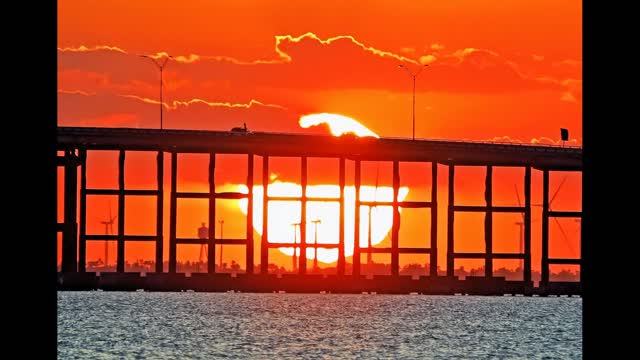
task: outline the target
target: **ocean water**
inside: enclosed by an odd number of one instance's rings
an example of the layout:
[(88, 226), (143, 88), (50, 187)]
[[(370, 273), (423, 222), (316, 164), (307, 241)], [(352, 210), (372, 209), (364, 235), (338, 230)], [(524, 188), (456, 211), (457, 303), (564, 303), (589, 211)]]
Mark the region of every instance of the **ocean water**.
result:
[(145, 359), (212, 359), (216, 358), (267, 359), (343, 359), (432, 359), (537, 358), (582, 359), (582, 299), (573, 297), (492, 297), (470, 296), (380, 295), (204, 293), (185, 292), (173, 293), (148, 292), (58, 292), (58, 359)]

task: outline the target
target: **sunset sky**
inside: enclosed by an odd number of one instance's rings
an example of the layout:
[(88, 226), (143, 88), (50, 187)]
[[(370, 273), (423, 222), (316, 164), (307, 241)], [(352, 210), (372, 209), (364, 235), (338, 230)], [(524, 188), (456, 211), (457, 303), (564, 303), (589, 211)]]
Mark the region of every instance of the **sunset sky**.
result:
[[(307, 114), (328, 113), (351, 117), (381, 137), (411, 137), (411, 79), (399, 64), (415, 71), (426, 63), (416, 82), (416, 138), (485, 140), (551, 144), (558, 141), (560, 127), (570, 129), (570, 145), (582, 145), (582, 1), (405, 1), (192, 1), (94, 1), (58, 0), (58, 125), (81, 126), (159, 128), (159, 72), (153, 62), (138, 55), (173, 56), (164, 69), (164, 128), (173, 129), (228, 130), (245, 122), (252, 131), (315, 133), (327, 131), (319, 128), (301, 128), (299, 118)], [(456, 205), (483, 204), (484, 169), (461, 169), (456, 171)], [(558, 173), (551, 176), (551, 191), (555, 191), (567, 176), (552, 206), (553, 210), (580, 210), (581, 175)], [(127, 198), (127, 233), (152, 234), (155, 228), (154, 201)], [(89, 161), (89, 187), (117, 187), (117, 153), (93, 154)], [(494, 169), (494, 202), (516, 205), (515, 183), (523, 202), (522, 169)], [(127, 157), (127, 183), (133, 188), (154, 188), (155, 155), (141, 154)], [(562, 228), (571, 242), (565, 242), (555, 221), (551, 221), (551, 256), (579, 257), (577, 221), (561, 218)], [(483, 215), (456, 215), (456, 242), (461, 242), (462, 251), (481, 250)], [(186, 156), (179, 169), (180, 186), (191, 191), (207, 191), (206, 157)], [(430, 165), (403, 168), (403, 186), (409, 186), (408, 200), (430, 200)], [(519, 214), (494, 216), (494, 248), (517, 250)], [(178, 236), (191, 237), (206, 218), (207, 204), (185, 201), (179, 208)], [(88, 201), (88, 233), (104, 233), (100, 221), (107, 217), (110, 201), (115, 215), (118, 198), (94, 197)], [(221, 157), (216, 180), (221, 189), (245, 181), (246, 168), (237, 172), (239, 156)], [(446, 167), (439, 167), (439, 250), (441, 268), (445, 268), (446, 224)], [(245, 219), (237, 202), (219, 203), (219, 212), (225, 214), (225, 237), (241, 237)], [(402, 238), (418, 233), (409, 245), (429, 240), (419, 216), (428, 216), (428, 210), (403, 218)], [(278, 181), (299, 182), (299, 161), (276, 161), (271, 170)], [(337, 161), (319, 162), (309, 182), (328, 184), (337, 181)], [(539, 269), (540, 207), (533, 207), (533, 269)], [(127, 244), (127, 259), (153, 258), (153, 244)], [(541, 172), (533, 171), (533, 204), (541, 203)], [(380, 164), (380, 185), (391, 185), (391, 164)], [(179, 260), (197, 260), (198, 246), (177, 251)], [(102, 242), (88, 245), (88, 261), (102, 257)], [(227, 246), (224, 253), (244, 265), (243, 251)], [(364, 173), (364, 184), (375, 184), (375, 164)], [(516, 266), (519, 261), (495, 261), (494, 268)], [(401, 259), (401, 263), (426, 262), (427, 257)], [(287, 266), (291, 262), (283, 255), (275, 259)], [(168, 172), (165, 185), (168, 215)], [(115, 242), (110, 257), (115, 261)]]

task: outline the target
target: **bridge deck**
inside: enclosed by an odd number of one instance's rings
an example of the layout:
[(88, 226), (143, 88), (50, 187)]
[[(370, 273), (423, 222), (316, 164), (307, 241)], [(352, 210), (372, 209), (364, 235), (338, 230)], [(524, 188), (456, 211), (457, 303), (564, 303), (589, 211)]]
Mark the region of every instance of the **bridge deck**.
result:
[(87, 149), (116, 150), (136, 150), (177, 152), (186, 153), (252, 154), (276, 156), (341, 157), (364, 160), (433, 161), (445, 164), (465, 165), (530, 166), (539, 169), (577, 171), (582, 171), (582, 147), (568, 147), (459, 141), (385, 138), (376, 139), (372, 137), (358, 138), (351, 136), (336, 137), (325, 135), (293, 134), (258, 132), (247, 132), (143, 129), (119, 128), (57, 127), (58, 149), (73, 148), (81, 146)]

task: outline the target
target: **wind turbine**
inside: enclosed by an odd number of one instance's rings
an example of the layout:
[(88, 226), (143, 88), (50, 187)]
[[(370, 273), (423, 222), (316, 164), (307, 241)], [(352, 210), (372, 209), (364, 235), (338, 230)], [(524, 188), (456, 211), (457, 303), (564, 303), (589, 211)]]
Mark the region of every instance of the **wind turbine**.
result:
[[(101, 221), (101, 224), (105, 225), (105, 235), (110, 235), (114, 233), (113, 228), (113, 224), (115, 220), (117, 217), (117, 215), (112, 217), (111, 204), (111, 202), (109, 202), (109, 216), (108, 220)], [(104, 267), (107, 268), (108, 264), (108, 246), (109, 242), (106, 238), (105, 241), (104, 248), (105, 256)]]
[[(556, 223), (561, 233), (562, 233), (564, 242), (572, 253), (575, 253), (567, 235), (558, 219), (554, 216), (553, 219)], [(549, 201), (549, 211), (552, 211), (552, 204), (566, 180), (568, 176), (564, 176), (561, 182), (556, 189)], [(523, 222), (516, 222), (515, 224), (520, 226), (520, 251), (522, 254), (523, 242), (523, 236), (524, 214), (523, 216)], [(518, 205), (521, 206), (517, 185), (513, 185), (515, 186), (516, 194), (518, 201)], [(542, 204), (533, 204), (530, 206), (542, 207)], [(579, 219), (576, 221), (580, 221)]]
[[(521, 213), (522, 219), (522, 221), (516, 222), (514, 223), (519, 226), (519, 253), (521, 254), (523, 253), (524, 245), (524, 230), (525, 218), (524, 213)], [(521, 201), (519, 195), (518, 189), (516, 184), (514, 184), (515, 191), (519, 207), (522, 207)], [(522, 271), (523, 269), (523, 259), (520, 259), (520, 263), (519, 266)], [(537, 220), (533, 221), (532, 219), (531, 223), (532, 223), (539, 220)]]
[(316, 245), (314, 248), (314, 255), (313, 268), (315, 272), (318, 268), (317, 248), (318, 232), (318, 226), (321, 222), (321, 219), (318, 219), (310, 221), (314, 224), (314, 245)]
[[(570, 243), (569, 239), (561, 224), (557, 218), (553, 216), (553, 220), (555, 221), (559, 228), (563, 236), (565, 243), (571, 252), (575, 254), (575, 252), (573, 248)], [(558, 187), (549, 201), (549, 211), (553, 211), (551, 206), (554, 200), (558, 194), (562, 186), (565, 182), (568, 176), (564, 176), (561, 182)], [(532, 205), (535, 206), (543, 206), (539, 204), (535, 204), (537, 205)]]

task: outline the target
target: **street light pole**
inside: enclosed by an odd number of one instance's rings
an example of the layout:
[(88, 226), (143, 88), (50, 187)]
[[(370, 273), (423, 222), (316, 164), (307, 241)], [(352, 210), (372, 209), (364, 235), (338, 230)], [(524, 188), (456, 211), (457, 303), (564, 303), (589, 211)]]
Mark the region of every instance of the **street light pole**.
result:
[(151, 59), (156, 66), (157, 66), (160, 71), (160, 129), (163, 129), (163, 70), (169, 59), (173, 59), (173, 57), (169, 55), (167, 55), (164, 61), (160, 64), (155, 58), (148, 55), (139, 55), (142, 57)]
[(315, 219), (317, 220), (312, 220), (312, 223), (314, 223), (314, 256), (313, 267), (314, 271), (318, 271), (318, 255), (317, 257), (318, 250), (317, 246), (318, 236), (318, 224), (322, 223), (321, 222), (321, 219)]
[(399, 68), (403, 68), (409, 75), (412, 78), (413, 84), (412, 109), (412, 139), (415, 140), (415, 97), (416, 83), (416, 79), (417, 77), (424, 68), (428, 66), (428, 64), (426, 64), (419, 69), (415, 74), (408, 69), (407, 67), (402, 64), (397, 65)]

